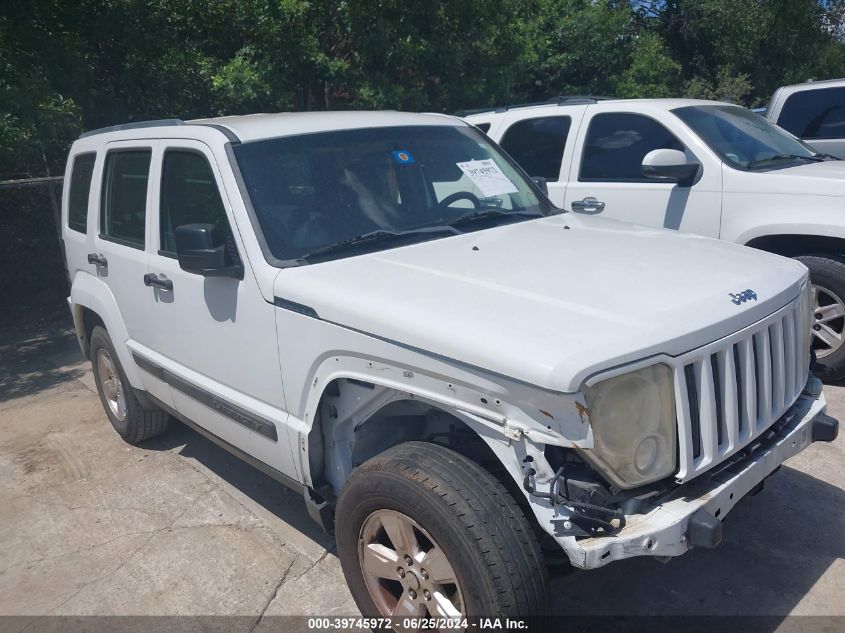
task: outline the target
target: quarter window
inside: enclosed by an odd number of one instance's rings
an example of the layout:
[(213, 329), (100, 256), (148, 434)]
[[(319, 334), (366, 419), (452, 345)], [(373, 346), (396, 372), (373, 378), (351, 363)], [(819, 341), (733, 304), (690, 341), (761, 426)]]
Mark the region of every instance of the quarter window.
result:
[(100, 225), (102, 237), (130, 246), (143, 249), (145, 244), (145, 227), (147, 187), (151, 157), (151, 150), (121, 150), (112, 152), (107, 155), (105, 163)]
[(182, 150), (168, 150), (164, 156), (162, 175), (160, 213), (160, 250), (165, 254), (175, 255), (176, 250), (175, 237), (175, 230), (178, 226), (197, 223), (216, 225), (214, 235), (219, 244), (230, 243), (230, 232), (225, 210), (210, 164), (204, 156), (194, 151)]
[(657, 149), (673, 149), (681, 151), (685, 149), (682, 143), (662, 125), (650, 118), (641, 115), (625, 113), (608, 113), (595, 115), (591, 120), (586, 139), (579, 178), (580, 181), (655, 182), (642, 176), (641, 167), (643, 158), (651, 151)]
[(523, 168), (531, 176), (544, 178), (549, 181), (558, 181), (564, 149), (571, 124), (571, 118), (567, 116), (556, 116), (521, 120), (513, 124), (505, 133), (500, 144)]
[(820, 139), (845, 138), (845, 88), (829, 88), (803, 91), (794, 94), (787, 98), (778, 121), (779, 125), (797, 137), (809, 139)]
[(68, 197), (68, 227), (82, 233), (87, 233), (87, 215), (91, 181), (96, 155), (95, 153), (79, 154), (74, 159), (71, 174), (70, 187)]

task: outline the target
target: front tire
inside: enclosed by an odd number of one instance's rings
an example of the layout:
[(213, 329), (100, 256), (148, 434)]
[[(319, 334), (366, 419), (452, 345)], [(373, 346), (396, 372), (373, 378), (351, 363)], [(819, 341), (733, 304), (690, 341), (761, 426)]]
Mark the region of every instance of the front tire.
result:
[(90, 337), (90, 354), (97, 390), (106, 413), (113, 427), (124, 440), (134, 444), (150, 438), (165, 431), (169, 422), (169, 415), (159, 409), (152, 409), (142, 406), (125, 375), (107, 331), (102, 326), (95, 326)]
[(826, 382), (838, 381), (845, 378), (845, 262), (828, 255), (813, 255), (796, 258), (809, 268), (811, 281), (811, 303), (813, 311), (812, 328), (812, 345), (818, 360), (814, 373)]
[(409, 617), (526, 616), (545, 612), (546, 572), (537, 540), (522, 510), (498, 480), (480, 466), (452, 450), (427, 442), (407, 442), (394, 447), (355, 468), (338, 500), (335, 526), (339, 556), (349, 588), (364, 616), (400, 618)]

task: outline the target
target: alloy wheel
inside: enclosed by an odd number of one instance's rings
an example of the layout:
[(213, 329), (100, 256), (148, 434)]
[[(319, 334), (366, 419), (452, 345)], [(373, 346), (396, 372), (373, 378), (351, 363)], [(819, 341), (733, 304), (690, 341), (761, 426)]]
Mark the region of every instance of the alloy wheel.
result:
[(122, 422), (126, 419), (127, 411), (124, 388), (116, 365), (109, 353), (106, 349), (102, 348), (98, 351), (97, 360), (97, 368), (99, 380), (104, 397), (107, 404), (112, 413), (118, 421)]
[(394, 618), (394, 628), (401, 629), (401, 618), (448, 618), (461, 619), (465, 614), (463, 595), (453, 567), (443, 551), (427, 531), (414, 520), (401, 512), (385, 509), (371, 513), (361, 527), (359, 539), (359, 560), (367, 588), (382, 616)]

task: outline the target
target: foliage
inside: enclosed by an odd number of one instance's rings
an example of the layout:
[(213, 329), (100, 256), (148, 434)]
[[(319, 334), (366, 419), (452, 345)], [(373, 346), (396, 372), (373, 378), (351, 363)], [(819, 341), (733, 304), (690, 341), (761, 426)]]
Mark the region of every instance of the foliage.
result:
[(416, 0), (6, 0), (0, 7), (0, 178), (61, 172), (67, 147), (81, 130), (133, 120), (172, 117), (186, 118), (248, 112), (299, 109), (385, 108), (438, 111), (543, 99), (562, 94), (605, 94), (629, 97), (680, 96), (725, 99), (748, 105), (763, 104), (778, 84), (845, 76), (844, 0)]
[(691, 98), (727, 101), (734, 103), (742, 103), (753, 88), (748, 73), (734, 74), (731, 68), (722, 66), (717, 70), (715, 82), (698, 75), (684, 83), (683, 96)]
[(631, 45), (631, 53), (629, 63), (617, 81), (615, 94), (620, 97), (641, 98), (655, 98), (676, 96), (681, 78), (681, 65), (672, 58), (664, 43), (656, 33), (649, 31), (644, 31), (636, 37)]

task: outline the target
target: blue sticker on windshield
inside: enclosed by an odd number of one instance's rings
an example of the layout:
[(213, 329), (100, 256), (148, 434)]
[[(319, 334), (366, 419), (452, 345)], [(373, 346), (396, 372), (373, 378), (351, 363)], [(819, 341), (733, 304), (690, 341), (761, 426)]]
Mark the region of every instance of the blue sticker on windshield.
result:
[(408, 151), (402, 150), (397, 150), (392, 152), (394, 159), (400, 164), (413, 164), (415, 161), (412, 155)]

